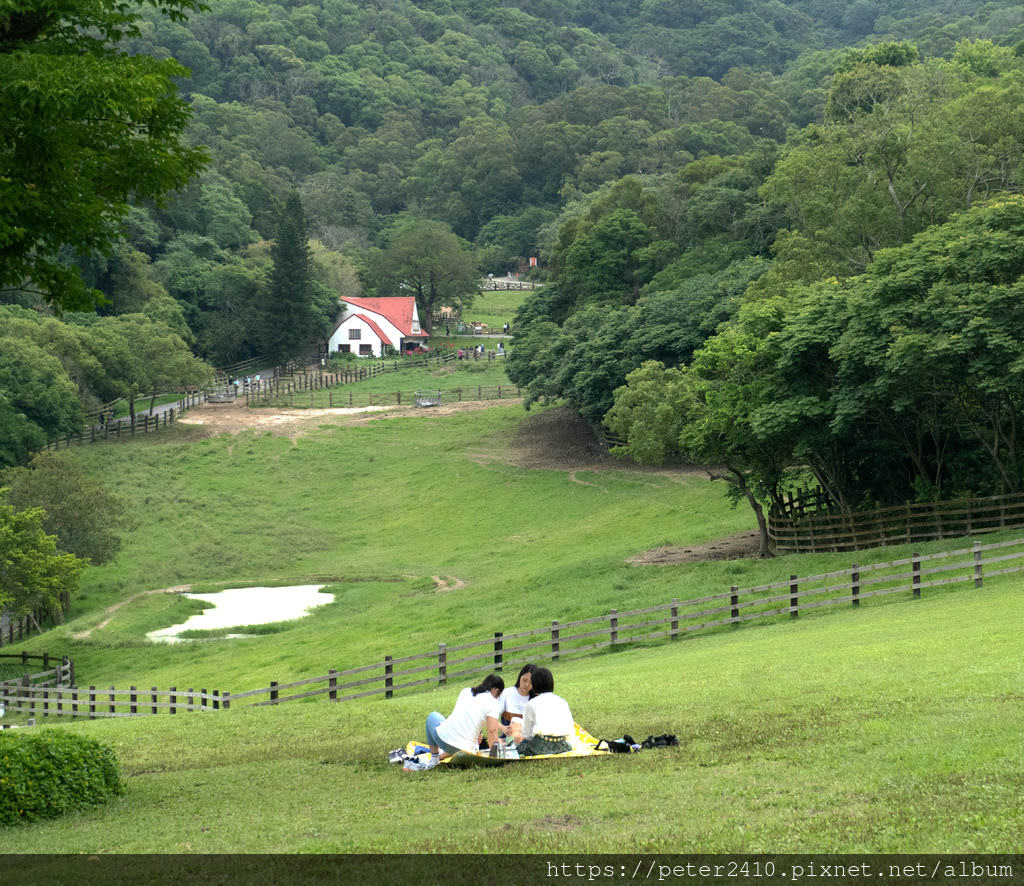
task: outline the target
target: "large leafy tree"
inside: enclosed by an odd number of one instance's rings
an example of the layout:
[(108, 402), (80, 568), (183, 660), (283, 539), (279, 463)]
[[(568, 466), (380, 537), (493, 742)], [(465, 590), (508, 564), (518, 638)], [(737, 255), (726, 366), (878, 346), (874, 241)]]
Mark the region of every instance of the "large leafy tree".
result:
[(81, 429), (83, 413), (76, 389), (58, 359), (30, 340), (0, 334), (0, 467), (18, 464), (47, 441), (65, 433)]
[(65, 450), (59, 452), (43, 452), (34, 456), (29, 466), (12, 468), (0, 473), (0, 483), (7, 488), (2, 499), (20, 512), (37, 506), (46, 512), (41, 525), (46, 534), (56, 536), (59, 549), (99, 564), (111, 561), (120, 549), (121, 539), (118, 530), (124, 526), (124, 502), (121, 497), (111, 493), (99, 482), (85, 472), (72, 452)]
[(36, 507), (17, 512), (12, 506), (0, 502), (0, 611), (8, 611), (18, 618), (42, 609), (60, 612), (62, 603), (77, 591), (81, 572), (87, 562), (71, 554), (58, 552), (55, 537), (46, 533), (43, 528), (44, 512)]
[[(182, 145), (181, 136), (190, 114), (173, 82), (188, 72), (176, 61), (126, 53), (120, 41), (139, 33), (139, 11), (133, 3), (117, 0), (22, 0), (0, 6), (0, 290), (35, 286), (59, 309), (93, 308), (101, 296), (86, 287), (78, 270), (60, 259), (62, 250), (82, 255), (109, 250), (133, 200), (157, 198), (184, 184), (202, 166), (202, 151)], [(150, 0), (149, 4), (178, 21), (200, 6), (200, 0)]]
[(396, 228), (386, 248), (371, 256), (366, 273), (367, 283), (381, 296), (415, 295), (421, 324), (429, 333), (432, 328), (432, 315), (442, 306), (468, 306), (476, 295), (478, 283), (478, 273), (472, 252), (468, 244), (452, 232), (444, 223), (405, 218)]

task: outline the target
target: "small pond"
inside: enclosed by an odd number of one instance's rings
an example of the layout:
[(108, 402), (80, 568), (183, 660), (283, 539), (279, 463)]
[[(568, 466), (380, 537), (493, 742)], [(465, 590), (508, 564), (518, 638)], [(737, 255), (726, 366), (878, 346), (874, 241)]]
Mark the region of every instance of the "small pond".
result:
[[(291, 620), (304, 616), (313, 608), (333, 602), (335, 595), (320, 593), (322, 585), (303, 585), (284, 587), (257, 587), (230, 589), (211, 593), (188, 593), (183, 596), (209, 603), (210, 607), (180, 624), (148, 633), (146, 638), (160, 642), (184, 642), (178, 635), (185, 631), (202, 630), (215, 630), (234, 627), (266, 624)], [(244, 635), (227, 635), (236, 638)]]

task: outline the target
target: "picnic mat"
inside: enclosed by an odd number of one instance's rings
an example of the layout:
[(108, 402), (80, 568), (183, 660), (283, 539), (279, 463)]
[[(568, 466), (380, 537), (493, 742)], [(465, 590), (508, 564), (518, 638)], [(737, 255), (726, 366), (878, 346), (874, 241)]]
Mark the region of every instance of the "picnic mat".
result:
[[(441, 761), (441, 765), (467, 766), (480, 765), (499, 765), (526, 761), (558, 759), (611, 754), (610, 750), (598, 749), (599, 740), (593, 737), (578, 723), (574, 723), (574, 734), (569, 740), (573, 749), (565, 753), (518, 757), (491, 757), (486, 749), (475, 753), (460, 750), (456, 754)], [(407, 744), (405, 753), (424, 762), (430, 759), (429, 749), (423, 742), (414, 741)]]

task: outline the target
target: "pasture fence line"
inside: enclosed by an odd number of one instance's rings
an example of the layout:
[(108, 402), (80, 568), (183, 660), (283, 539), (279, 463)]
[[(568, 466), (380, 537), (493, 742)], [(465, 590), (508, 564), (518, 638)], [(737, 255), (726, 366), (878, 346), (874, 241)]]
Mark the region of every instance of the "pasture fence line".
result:
[[(172, 406), (157, 413), (137, 412), (133, 421), (126, 417), (104, 420), (105, 410), (99, 412), (100, 420), (92, 421), (75, 431), (68, 431), (42, 445), (43, 451), (53, 451), (75, 445), (133, 438), (167, 429), (189, 409), (207, 403), (229, 403), (244, 396), (246, 406), (256, 405), (295, 406), (296, 397), (308, 392), (311, 396), (310, 408), (344, 406), (346, 397), (335, 393), (332, 389), (377, 377), (382, 374), (406, 369), (448, 365), (456, 361), (457, 355), (453, 350), (421, 357), (405, 357), (374, 361), (343, 369), (284, 367), (279, 367), (265, 377), (261, 374), (244, 376), (239, 372), (219, 371), (214, 385), (205, 389), (186, 392)], [(390, 392), (347, 397), (348, 405), (388, 405), (414, 401), (414, 393)], [(472, 396), (473, 386), (453, 390), (456, 399), (500, 399), (512, 395), (491, 392), (488, 386), (476, 386), (477, 396)], [(322, 390), (327, 392), (327, 404), (318, 404), (314, 395)], [(259, 365), (259, 357), (236, 365), (240, 367)]]
[(1024, 528), (1024, 493), (943, 501), (912, 503), (870, 510), (837, 513), (827, 510), (829, 499), (822, 490), (787, 495), (783, 508), (769, 513), (767, 520), (769, 537), (773, 550), (779, 553), (843, 552), (888, 545), (919, 542)]
[(345, 701), (380, 695), (389, 699), (398, 691), (445, 684), (463, 678), (475, 678), (484, 670), (514, 669), (527, 661), (557, 660), (641, 642), (676, 640), (701, 632), (726, 629), (766, 619), (791, 619), (833, 606), (859, 607), (868, 601), (903, 594), (918, 599), (927, 590), (967, 583), (981, 589), (984, 578), (1024, 572), (1024, 538), (984, 545), (977, 541), (969, 548), (864, 565), (853, 563), (848, 569), (802, 577), (795, 575), (769, 584), (746, 588), (732, 587), (727, 591), (630, 610), (616, 610), (583, 619), (551, 622), (543, 626), (512, 632), (496, 631), (489, 637), (456, 644), (439, 643), (434, 649), (400, 657), (385, 655), (379, 661), (290, 682), (271, 681), (269, 686), (240, 692), (140, 689), (133, 686), (126, 690), (69, 687), (21, 687), (15, 692), (0, 684), (0, 700), (12, 711), (38, 715), (105, 717), (147, 715), (163, 712), (229, 709), (234, 702), (261, 707), (325, 695), (330, 701)]
[[(423, 405), (419, 390), (372, 392), (368, 391), (348, 392), (329, 389), (325, 390), (314, 385), (306, 387), (289, 383), (276, 385), (272, 382), (263, 392), (251, 400), (247, 397), (247, 405), (270, 405), (280, 407), (317, 409), (322, 408), (355, 408), (379, 406)], [(510, 383), (499, 385), (471, 385), (433, 391), (435, 404), (444, 403), (510, 399), (519, 398), (522, 391), (515, 385)]]
[[(6, 613), (0, 613), (0, 647), (13, 643), (28, 636), (33, 629), (39, 634), (43, 633), (42, 624), (47, 621), (52, 625), (59, 623), (57, 613), (45, 610), (41, 610), (21, 616), (12, 616)], [(61, 620), (69, 609), (69, 598), (66, 594), (62, 596), (59, 616)], [(7, 656), (0, 655), (0, 662)]]

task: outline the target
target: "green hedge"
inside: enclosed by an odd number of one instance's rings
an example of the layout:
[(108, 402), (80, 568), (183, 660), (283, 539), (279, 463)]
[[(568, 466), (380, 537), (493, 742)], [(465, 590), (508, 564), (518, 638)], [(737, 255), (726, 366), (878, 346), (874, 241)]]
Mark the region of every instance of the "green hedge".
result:
[(123, 791), (115, 755), (111, 749), (94, 740), (55, 729), (26, 734), (21, 730), (10, 730), (0, 733), (0, 825), (59, 816), (74, 810), (103, 803)]

